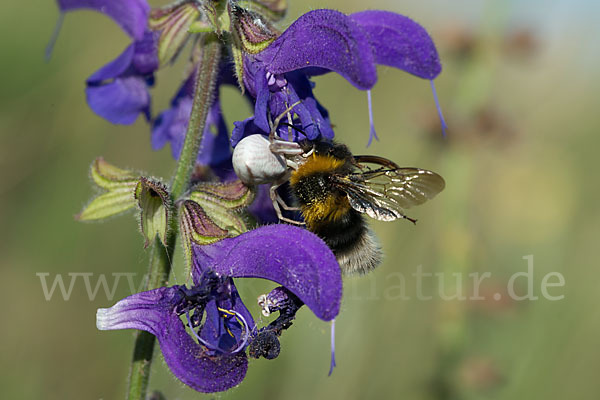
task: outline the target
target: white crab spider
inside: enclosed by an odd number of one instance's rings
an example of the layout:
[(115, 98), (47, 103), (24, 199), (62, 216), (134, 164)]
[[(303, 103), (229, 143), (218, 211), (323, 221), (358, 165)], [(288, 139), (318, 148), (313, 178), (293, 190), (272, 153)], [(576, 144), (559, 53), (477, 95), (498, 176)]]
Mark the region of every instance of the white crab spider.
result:
[(271, 130), (268, 138), (259, 134), (250, 135), (244, 138), (238, 143), (233, 152), (232, 161), (234, 170), (239, 179), (248, 186), (253, 186), (261, 184), (271, 184), (270, 191), (270, 197), (279, 220), (295, 224), (301, 225), (305, 223), (286, 218), (282, 215), (281, 208), (290, 211), (298, 211), (297, 207), (289, 207), (276, 191), (278, 187), (285, 183), (289, 178), (292, 170), (296, 170), (303, 160), (312, 153), (312, 148), (308, 153), (297, 143), (281, 139), (275, 132), (282, 118), (287, 115), (290, 120), (289, 112), (300, 102), (296, 102), (275, 119), (271, 126)]

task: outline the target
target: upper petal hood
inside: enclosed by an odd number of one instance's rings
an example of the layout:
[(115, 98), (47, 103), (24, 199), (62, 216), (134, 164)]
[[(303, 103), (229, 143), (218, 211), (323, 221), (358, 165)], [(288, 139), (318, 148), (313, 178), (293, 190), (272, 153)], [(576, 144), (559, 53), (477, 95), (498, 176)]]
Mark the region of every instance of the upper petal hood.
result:
[(426, 79), (434, 79), (441, 71), (441, 66), (438, 54), (432, 39), (423, 27), (405, 16), (391, 12), (379, 10), (369, 10), (350, 15), (350, 18), (354, 21), (366, 32), (375, 56), (376, 63), (390, 66), (401, 69), (416, 76)]
[(147, 23), (150, 7), (145, 0), (57, 0), (59, 7), (62, 11), (69, 11), (84, 8), (91, 9), (105, 14), (111, 17), (130, 36), (135, 39), (142, 39)]
[(308, 12), (300, 17), (277, 39), (263, 51), (260, 56), (270, 73), (280, 74), (308, 67), (321, 67), (339, 73), (356, 87), (360, 89), (370, 89), (375, 83), (377, 78), (374, 59), (369, 41), (365, 33), (349, 16), (334, 10), (321, 9)]
[(236, 237), (222, 240), (207, 246), (193, 246), (194, 260), (193, 274), (197, 275), (206, 269), (211, 269), (220, 274), (235, 277), (248, 277), (268, 279), (284, 286), (299, 298), (322, 320), (331, 320), (339, 313), (342, 291), (342, 282), (340, 269), (334, 254), (320, 238), (305, 229), (283, 224), (277, 224), (260, 227)]

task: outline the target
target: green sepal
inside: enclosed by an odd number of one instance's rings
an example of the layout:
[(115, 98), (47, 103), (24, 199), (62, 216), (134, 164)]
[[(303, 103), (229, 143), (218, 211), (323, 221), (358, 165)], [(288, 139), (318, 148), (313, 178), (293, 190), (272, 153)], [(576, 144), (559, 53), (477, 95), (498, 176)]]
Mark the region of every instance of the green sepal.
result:
[(226, 237), (230, 236), (228, 231), (220, 227), (213, 222), (204, 211), (202, 207), (197, 203), (191, 200), (184, 200), (180, 207), (181, 214), (180, 221), (181, 232), (185, 235), (188, 235), (191, 240), (197, 244), (202, 245), (213, 243)]
[(80, 221), (89, 221), (102, 219), (116, 215), (135, 207), (135, 200), (133, 194), (133, 187), (131, 187), (127, 190), (118, 190), (112, 191), (102, 194), (95, 198), (85, 207), (83, 211), (75, 216), (76, 219)]
[(235, 32), (232, 36), (233, 38), (233, 42), (231, 48), (232, 56), (234, 63), (234, 72), (242, 95), (246, 94), (245, 93), (245, 86), (243, 80), (244, 67), (243, 66), (243, 54), (242, 50), (241, 41)]
[(241, 7), (233, 3), (228, 3), (228, 11), (231, 22), (231, 31), (235, 38), (234, 46), (239, 46), (245, 53), (256, 54), (260, 52), (270, 45), (280, 34), (280, 33), (272, 24), (269, 20), (260, 14)]
[(200, 183), (195, 185), (190, 192), (189, 197), (201, 204), (207, 201), (212, 202), (231, 210), (236, 210), (246, 207), (253, 202), (255, 193), (239, 179), (231, 182), (217, 184), (215, 183)]
[(199, 204), (211, 219), (221, 228), (229, 231), (230, 235), (235, 236), (247, 231), (247, 225), (240, 211), (244, 208), (251, 204), (254, 199), (255, 194), (254, 190), (243, 184), (239, 179), (232, 182), (220, 184), (210, 183), (200, 183), (193, 187), (189, 195), (189, 198)]
[(101, 188), (108, 190), (119, 188), (128, 187), (135, 183), (140, 175), (132, 171), (119, 168), (108, 163), (101, 157), (99, 157), (92, 163), (90, 174), (94, 182)]
[(179, 206), (179, 223), (184, 253), (184, 257), (189, 271), (191, 271), (192, 265), (192, 249), (193, 243), (200, 245), (210, 244), (230, 236), (229, 231), (221, 228), (210, 219), (199, 204), (191, 200), (183, 200)]
[(136, 199), (140, 210), (140, 228), (145, 239), (145, 243), (144, 247), (147, 247), (154, 239), (157, 234), (160, 240), (165, 247), (171, 208), (170, 203), (170, 195), (165, 185), (159, 182), (144, 177), (140, 177), (135, 190), (135, 201)]
[(183, 246), (187, 263), (191, 268), (192, 244), (203, 245), (213, 243), (224, 238), (237, 236), (247, 231), (248, 226), (242, 213), (242, 209), (248, 206), (253, 200), (255, 195), (254, 190), (246, 186), (241, 181), (237, 180), (229, 183), (200, 183), (194, 186), (186, 198), (179, 202), (179, 217), (180, 231), (183, 237)]
[(205, 33), (214, 32), (215, 30), (214, 26), (211, 24), (199, 20), (193, 22), (188, 29), (189, 34), (190, 33)]
[(139, 175), (132, 171), (119, 168), (106, 162), (103, 158), (99, 157), (92, 164), (90, 174), (92, 179), (96, 185), (108, 191), (94, 198), (75, 218), (80, 221), (90, 221), (97, 220), (113, 216), (131, 209), (135, 206), (134, 189), (137, 183)]
[(193, 23), (197, 21), (201, 15), (200, 11), (195, 2), (191, 1), (177, 2), (173, 5), (162, 8), (153, 9), (150, 14), (149, 25), (149, 29), (160, 31), (160, 36), (158, 40), (158, 56), (160, 64), (163, 65), (173, 60), (186, 42), (189, 36), (189, 30)]
[(281, 20), (284, 18), (287, 11), (287, 0), (241, 0), (237, 2), (237, 5), (243, 8), (260, 14), (272, 21), (276, 22)]
[[(220, 4), (220, 2), (215, 4), (216, 3), (208, 1), (204, 1), (199, 4), (202, 10), (203, 14), (209, 25), (212, 25), (214, 31), (219, 37), (222, 33), (222, 27), (219, 18), (219, 14), (222, 13), (222, 7)], [(216, 9), (218, 5), (219, 9)], [(194, 32), (191, 29), (190, 32)]]

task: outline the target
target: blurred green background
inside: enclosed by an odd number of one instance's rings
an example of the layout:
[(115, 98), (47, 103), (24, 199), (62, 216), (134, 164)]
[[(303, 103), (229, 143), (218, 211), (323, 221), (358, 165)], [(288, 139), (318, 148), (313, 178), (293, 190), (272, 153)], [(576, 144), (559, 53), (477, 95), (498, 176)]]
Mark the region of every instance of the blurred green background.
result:
[[(162, 390), (168, 399), (329, 398), (362, 399), (596, 399), (600, 397), (599, 302), (598, 238), (600, 231), (598, 164), (600, 90), (598, 3), (584, 0), (537, 0), (305, 1), (291, 1), (288, 22), (309, 9), (328, 7), (351, 13), (365, 8), (385, 9), (408, 15), (426, 27), (436, 41), (445, 70), (435, 82), (450, 129), (446, 139), (442, 138), (428, 82), (398, 71), (380, 67), (378, 83), (373, 91), (375, 122), (381, 140), (366, 150), (368, 123), (366, 95), (333, 74), (317, 78), (316, 95), (329, 110), (339, 138), (356, 152), (378, 154), (404, 165), (432, 169), (445, 177), (448, 186), (437, 199), (408, 213), (420, 222), (373, 223), (385, 251), (386, 263), (367, 277), (346, 279), (343, 307), (337, 323), (337, 368), (329, 378), (329, 326), (304, 309), (282, 339), (282, 353), (278, 359), (252, 361), (245, 382), (225, 394), (202, 395), (174, 380), (159, 354), (154, 362), (150, 388)], [(50, 62), (44, 62), (44, 50), (59, 14), (52, 0), (31, 5), (5, 0), (0, 18), (2, 58), (0, 100), (0, 184), (1, 354), (0, 394), (7, 399), (123, 399), (133, 340), (133, 331), (98, 332), (95, 327), (95, 311), (131, 293), (124, 277), (110, 300), (102, 289), (91, 301), (80, 277), (66, 302), (58, 291), (47, 302), (37, 273), (47, 273), (50, 284), (57, 274), (91, 272), (94, 286), (99, 274), (136, 273), (136, 286), (145, 270), (148, 256), (131, 214), (97, 224), (76, 223), (73, 217), (93, 194), (87, 171), (92, 159), (101, 155), (112, 163), (168, 178), (174, 167), (168, 148), (156, 153), (149, 148), (149, 127), (141, 118), (132, 126), (114, 126), (92, 113), (85, 103), (84, 81), (91, 73), (120, 53), (128, 45), (128, 37), (108, 18), (88, 11), (68, 14)], [(527, 255), (533, 255), (535, 301), (514, 301), (507, 294), (507, 284), (514, 273), (527, 271)], [(164, 110), (183, 76), (182, 66), (159, 71), (153, 110)], [(463, 295), (472, 296), (471, 273), (490, 273), (479, 289), (485, 300), (445, 300), (439, 295), (440, 275), (447, 296), (459, 291), (454, 274), (461, 274)], [(229, 124), (251, 114), (233, 89), (223, 91), (225, 111)], [(253, 299), (271, 287), (261, 282), (239, 282), (242, 296), (256, 316), (260, 315)], [(552, 271), (564, 275), (565, 287), (549, 288), (550, 295), (565, 297), (555, 302), (543, 297), (540, 288), (544, 276)], [(439, 276), (424, 278), (423, 293), (433, 299), (418, 300), (417, 269)], [(520, 295), (528, 289), (524, 277), (515, 284)], [(180, 272), (170, 283), (184, 281)]]

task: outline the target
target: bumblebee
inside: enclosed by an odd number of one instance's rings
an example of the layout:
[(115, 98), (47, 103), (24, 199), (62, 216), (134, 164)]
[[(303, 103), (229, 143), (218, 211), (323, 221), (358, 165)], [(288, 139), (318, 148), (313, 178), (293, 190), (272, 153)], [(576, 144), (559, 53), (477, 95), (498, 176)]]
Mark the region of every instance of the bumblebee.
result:
[(367, 273), (379, 265), (382, 258), (382, 253), (375, 235), (366, 222), (364, 214), (381, 221), (390, 221), (403, 218), (415, 223), (417, 221), (405, 215), (403, 210), (423, 203), (443, 190), (445, 183), (442, 177), (431, 171), (415, 168), (402, 168), (393, 162), (384, 158), (375, 156), (353, 156), (346, 145), (335, 143), (320, 142), (312, 144), (302, 144), (303, 148), (312, 147), (308, 152), (312, 154), (292, 172), (289, 181), (293, 195), (297, 199), (303, 217), (308, 229), (322, 238), (335, 254), (344, 274)]
[[(280, 221), (296, 224), (306, 224), (308, 229), (323, 239), (336, 256), (344, 274), (367, 273), (381, 263), (382, 253), (375, 235), (366, 222), (364, 214), (381, 221), (391, 221), (403, 218), (415, 223), (415, 219), (410, 218), (403, 213), (405, 209), (421, 204), (432, 198), (444, 189), (445, 183), (440, 175), (424, 169), (400, 167), (392, 161), (378, 156), (352, 155), (347, 146), (333, 142), (289, 142), (281, 139), (274, 133), (284, 113), (276, 119), (268, 138), (259, 134), (251, 135), (241, 140), (233, 151), (233, 167), (238, 177), (247, 185), (271, 183), (270, 196)], [(300, 207), (289, 207), (277, 192), (277, 188), (288, 181), (293, 195)], [(297, 210), (302, 213), (304, 223), (283, 216), (281, 209)], [(298, 129), (292, 125), (285, 124), (294, 129)]]

